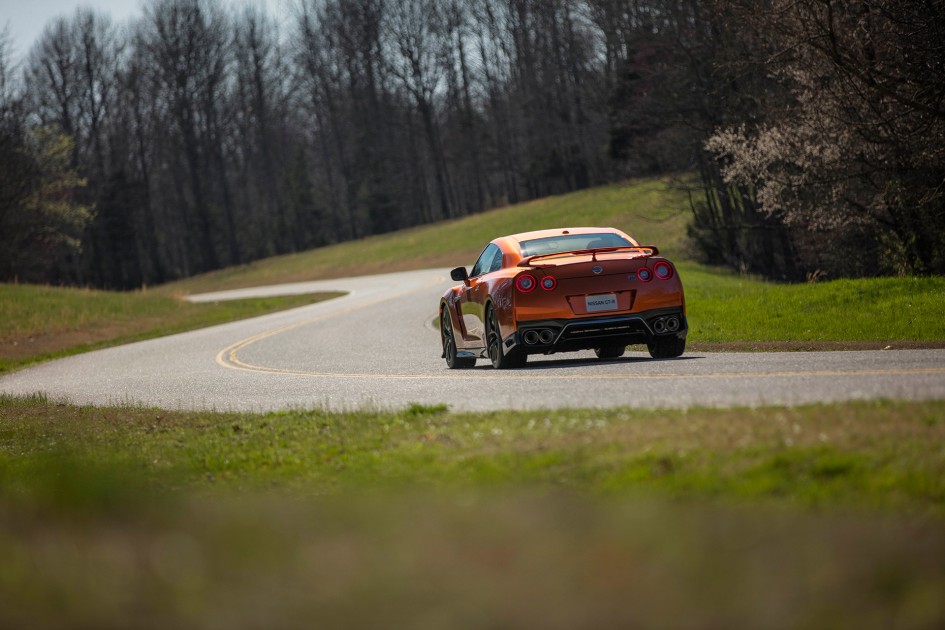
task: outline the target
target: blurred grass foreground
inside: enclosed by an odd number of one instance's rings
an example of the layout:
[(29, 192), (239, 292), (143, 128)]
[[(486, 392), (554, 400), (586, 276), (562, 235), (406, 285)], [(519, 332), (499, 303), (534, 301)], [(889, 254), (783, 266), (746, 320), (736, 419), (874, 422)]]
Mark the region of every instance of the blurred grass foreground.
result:
[(161, 627), (238, 628), (270, 627), (549, 628), (616, 627), (781, 627), (934, 628), (945, 620), (945, 541), (940, 523), (906, 523), (896, 519), (872, 519), (643, 500), (599, 500), (553, 492), (483, 494), (464, 491), (455, 495), (399, 493), (382, 498), (361, 496), (302, 500), (260, 495), (233, 500), (196, 497), (182, 503), (163, 503), (112, 519), (3, 512), (0, 524), (0, 625), (7, 627)]
[(0, 627), (178, 627), (211, 628), (303, 627), (518, 628), (784, 627), (931, 628), (945, 624), (945, 403), (866, 403), (788, 408), (671, 411), (575, 410), (463, 414), (417, 405), (398, 412), (230, 414), (62, 406), (38, 398), (0, 400)]

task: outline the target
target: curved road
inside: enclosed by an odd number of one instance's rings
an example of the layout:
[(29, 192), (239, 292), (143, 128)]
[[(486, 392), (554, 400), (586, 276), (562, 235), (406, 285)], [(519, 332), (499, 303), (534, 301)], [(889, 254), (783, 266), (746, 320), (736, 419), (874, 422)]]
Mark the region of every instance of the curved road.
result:
[(790, 353), (687, 353), (680, 359), (657, 361), (644, 352), (632, 352), (619, 360), (599, 361), (589, 352), (531, 358), (526, 368), (499, 372), (482, 360), (473, 370), (449, 371), (440, 357), (439, 334), (432, 324), (438, 298), (451, 283), (445, 270), (421, 271), (314, 282), (192, 296), (193, 301), (223, 300), (247, 296), (342, 290), (351, 292), (342, 298), (248, 320), (66, 358), (8, 375), (0, 379), (0, 392), (16, 394), (44, 392), (52, 399), (84, 404), (134, 403), (169, 408), (261, 411), (294, 408), (324, 407), (335, 410), (403, 407), (411, 403), (448, 404), (454, 410), (578, 407), (667, 407), (792, 404), (878, 398), (905, 399), (945, 398), (945, 350)]

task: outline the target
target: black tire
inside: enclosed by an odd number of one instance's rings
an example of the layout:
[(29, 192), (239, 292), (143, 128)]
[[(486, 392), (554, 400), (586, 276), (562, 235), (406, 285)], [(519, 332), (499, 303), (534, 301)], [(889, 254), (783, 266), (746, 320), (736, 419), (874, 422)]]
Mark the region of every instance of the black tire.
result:
[(518, 348), (514, 348), (511, 352), (507, 353), (505, 351), (496, 317), (493, 309), (491, 305), (487, 307), (486, 316), (486, 327), (487, 353), (492, 364), (495, 369), (507, 369), (521, 367), (527, 362), (527, 355)]
[(606, 346), (593, 349), (597, 357), (601, 359), (611, 359), (618, 358), (624, 355), (627, 347), (623, 345), (615, 345), (611, 346)]
[(686, 338), (681, 339), (674, 335), (671, 336), (651, 338), (647, 343), (648, 350), (652, 358), (657, 359), (675, 358), (680, 356), (685, 352)]
[(449, 369), (466, 369), (474, 367), (476, 362), (476, 358), (464, 357), (457, 356), (457, 349), (454, 332), (450, 316), (445, 307), (441, 312), (441, 321), (440, 329), (443, 348), (443, 354)]

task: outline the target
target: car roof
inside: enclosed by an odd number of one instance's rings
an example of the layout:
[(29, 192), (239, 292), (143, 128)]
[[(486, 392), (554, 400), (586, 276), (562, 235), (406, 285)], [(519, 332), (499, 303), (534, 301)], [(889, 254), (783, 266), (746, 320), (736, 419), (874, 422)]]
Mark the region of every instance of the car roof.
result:
[(530, 231), (496, 238), (491, 242), (503, 250), (506, 256), (505, 261), (505, 266), (513, 265), (522, 260), (521, 247), (522, 242), (540, 238), (546, 238), (565, 235), (582, 234), (595, 234), (608, 233), (617, 234), (628, 239), (632, 244), (638, 244), (636, 240), (620, 230), (609, 227), (570, 227)]
[(562, 228), (538, 230), (510, 235), (505, 238), (521, 243), (521, 242), (540, 238), (545, 238), (570, 234), (614, 233), (615, 234), (624, 235), (622, 232), (614, 228), (606, 227), (570, 227), (566, 228)]

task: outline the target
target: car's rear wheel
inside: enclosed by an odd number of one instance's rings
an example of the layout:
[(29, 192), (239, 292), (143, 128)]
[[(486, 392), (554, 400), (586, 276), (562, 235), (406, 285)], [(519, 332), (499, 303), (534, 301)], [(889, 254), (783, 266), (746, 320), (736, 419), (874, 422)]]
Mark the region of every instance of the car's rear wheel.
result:
[(612, 345), (610, 346), (605, 346), (594, 349), (596, 356), (601, 359), (611, 359), (623, 356), (626, 350), (626, 345)]
[(654, 337), (647, 342), (648, 351), (653, 358), (658, 359), (673, 358), (681, 356), (684, 352), (686, 343), (686, 338), (681, 339), (674, 335), (665, 337)]
[(486, 326), (487, 348), (489, 358), (494, 368), (499, 369), (506, 369), (520, 367), (526, 363), (527, 359), (527, 355), (518, 348), (513, 348), (510, 352), (506, 353), (503, 346), (501, 335), (494, 309), (490, 305), (487, 309), (486, 320)]
[(453, 326), (448, 311), (444, 308), (441, 312), (441, 324), (440, 328), (443, 347), (443, 352), (448, 368), (453, 369), (462, 369), (474, 367), (477, 358), (471, 357), (459, 357), (457, 354), (457, 348)]

